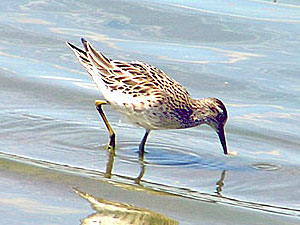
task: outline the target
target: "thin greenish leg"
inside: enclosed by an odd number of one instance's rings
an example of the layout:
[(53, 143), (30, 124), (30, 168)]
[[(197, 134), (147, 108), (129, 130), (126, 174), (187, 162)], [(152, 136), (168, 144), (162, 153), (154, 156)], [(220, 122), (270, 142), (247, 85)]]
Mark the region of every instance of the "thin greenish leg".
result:
[(108, 104), (108, 102), (104, 100), (96, 100), (95, 103), (96, 108), (101, 116), (108, 130), (109, 134), (109, 142), (107, 146), (106, 147), (109, 151), (114, 150), (115, 150), (116, 146), (115, 142), (116, 136), (107, 119), (103, 111), (102, 106)]
[(144, 152), (145, 144), (147, 140), (147, 138), (151, 130), (146, 130), (145, 134), (139, 146), (139, 156), (142, 161), (144, 158)]

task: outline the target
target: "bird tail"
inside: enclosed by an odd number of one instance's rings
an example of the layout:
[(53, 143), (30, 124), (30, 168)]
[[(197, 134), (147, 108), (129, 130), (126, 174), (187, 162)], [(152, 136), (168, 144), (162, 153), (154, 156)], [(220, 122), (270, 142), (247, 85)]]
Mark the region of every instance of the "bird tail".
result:
[(97, 69), (101, 70), (105, 70), (112, 69), (113, 67), (111, 63), (111, 60), (101, 53), (96, 51), (92, 45), (83, 38), (81, 40), (84, 47), (84, 50), (80, 49), (71, 43), (67, 42), (65, 43), (70, 47), (77, 57), (82, 66), (88, 70), (89, 71), (93, 66), (97, 67)]
[(105, 56), (105, 55), (100, 52), (97, 52), (93, 46), (83, 38), (81, 38), (81, 40), (85, 49), (89, 59), (93, 62), (93, 64), (104, 69), (112, 69), (113, 67), (111, 63), (111, 60)]
[(78, 59), (81, 65), (88, 70), (89, 67), (92, 66), (89, 59), (88, 60), (88, 56), (86, 52), (72, 44), (73, 43), (67, 42), (66, 43), (71, 49), (74, 53)]

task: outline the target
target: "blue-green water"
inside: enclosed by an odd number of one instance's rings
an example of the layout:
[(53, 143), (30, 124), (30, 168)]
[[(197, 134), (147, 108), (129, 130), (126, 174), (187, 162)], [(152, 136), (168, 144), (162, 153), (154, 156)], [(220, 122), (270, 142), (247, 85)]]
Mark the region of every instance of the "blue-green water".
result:
[[(162, 214), (182, 224), (217, 224), (283, 224), (294, 224), (299, 222), (300, 208), (299, 176), (300, 160), (300, 80), (299, 76), (300, 66), (300, 4), (296, 1), (280, 1), (275, 4), (271, 1), (163, 1), (74, 1), (32, 1), (21, 0), (0, 2), (0, 159), (3, 173), (0, 177), (0, 217), (3, 224), (48, 224), (80, 224), (80, 220), (94, 212), (72, 189), (73, 185), (99, 198), (121, 203), (126, 203)], [(221, 98), (228, 108), (229, 118), (226, 129), (229, 151), (237, 152), (237, 156), (224, 156), (214, 131), (207, 126), (183, 130), (153, 131), (148, 141), (144, 167), (138, 160), (138, 145), (145, 131), (128, 123), (118, 114), (106, 106), (105, 110), (110, 122), (117, 134), (117, 153), (113, 160), (104, 147), (108, 140), (108, 134), (94, 107), (94, 100), (103, 98), (64, 41), (80, 45), (80, 37), (85, 37), (98, 49), (113, 59), (145, 61), (158, 67), (184, 85), (194, 98), (213, 97)], [(161, 201), (160, 195), (172, 196)], [(59, 213), (61, 208), (69, 213)], [(110, 194), (109, 189), (117, 189)], [(21, 205), (30, 205), (29, 209)]]

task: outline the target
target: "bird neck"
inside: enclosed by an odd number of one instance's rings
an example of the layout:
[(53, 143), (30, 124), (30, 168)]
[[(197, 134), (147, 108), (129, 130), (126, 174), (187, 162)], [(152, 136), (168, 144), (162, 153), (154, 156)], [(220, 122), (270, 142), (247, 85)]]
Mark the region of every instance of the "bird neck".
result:
[(207, 108), (207, 103), (205, 98), (201, 99), (192, 99), (191, 102), (191, 108), (194, 110), (201, 110), (201, 111)]
[(210, 98), (205, 98), (201, 99), (192, 99), (191, 104), (191, 108), (192, 108), (194, 112), (194, 116), (200, 121), (198, 122), (205, 123), (206, 119), (211, 116), (211, 111), (212, 111)]

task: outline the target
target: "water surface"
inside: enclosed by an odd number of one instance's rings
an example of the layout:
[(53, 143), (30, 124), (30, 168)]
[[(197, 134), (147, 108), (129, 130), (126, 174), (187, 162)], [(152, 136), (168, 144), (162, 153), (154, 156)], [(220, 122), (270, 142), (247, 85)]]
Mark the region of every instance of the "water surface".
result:
[[(299, 146), (300, 142), (299, 54), (300, 6), (296, 1), (280, 1), (276, 5), (270, 1), (203, 1), (199, 2), (167, 0), (151, 1), (34, 1), (18, 0), (0, 4), (0, 157), (3, 174), (0, 181), (0, 212), (4, 224), (32, 224), (32, 217), (41, 224), (80, 224), (94, 212), (97, 218), (99, 211), (91, 208), (88, 202), (93, 200), (107, 205), (100, 211), (100, 217), (111, 218), (113, 214), (105, 209), (113, 206), (146, 212), (161, 218), (181, 224), (198, 224), (199, 220), (206, 224), (242, 224), (294, 224), (299, 222), (300, 209), (298, 188), (300, 172)], [(229, 118), (226, 128), (229, 150), (237, 152), (237, 156), (224, 156), (213, 129), (205, 126), (186, 130), (153, 131), (148, 141), (144, 165), (138, 161), (138, 145), (145, 131), (128, 123), (117, 113), (106, 106), (105, 110), (110, 122), (117, 134), (117, 154), (113, 157), (104, 148), (108, 140), (108, 134), (94, 107), (94, 100), (102, 98), (89, 76), (81, 67), (64, 41), (80, 45), (80, 37), (86, 37), (97, 49), (114, 59), (145, 61), (158, 67), (184, 85), (194, 98), (213, 97), (221, 98), (228, 108)], [(79, 192), (75, 193), (73, 186), (78, 188)], [(123, 204), (131, 204), (133, 208), (129, 208)], [(30, 209), (21, 205), (31, 205)]]

